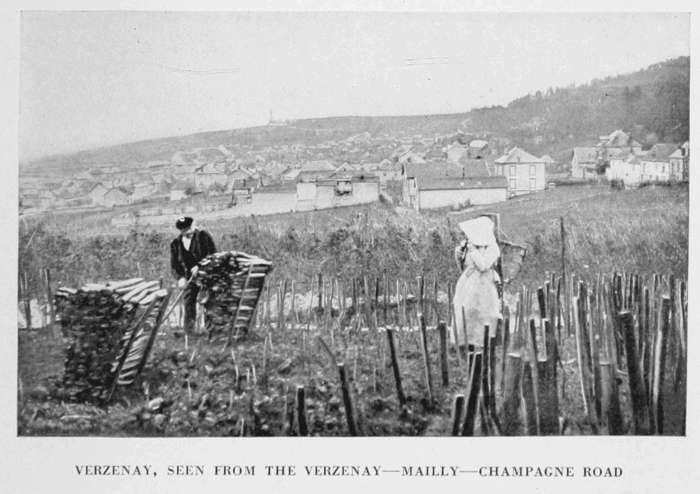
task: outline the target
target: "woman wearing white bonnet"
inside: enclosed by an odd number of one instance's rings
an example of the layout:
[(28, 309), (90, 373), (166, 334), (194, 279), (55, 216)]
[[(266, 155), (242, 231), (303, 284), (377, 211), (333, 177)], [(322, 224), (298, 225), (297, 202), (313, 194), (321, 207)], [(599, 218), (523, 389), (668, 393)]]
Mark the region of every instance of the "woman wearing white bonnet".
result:
[[(467, 344), (470, 348), (483, 346), (484, 326), (489, 325), (490, 335), (495, 335), (496, 324), (500, 316), (500, 303), (496, 284), (500, 281), (495, 269), (500, 253), (494, 233), (494, 225), (490, 218), (484, 216), (463, 222), (458, 225), (467, 238), (455, 250), (455, 257), (462, 273), (457, 282), (453, 301), (455, 313), (455, 323), (452, 338), (462, 349)], [(466, 329), (462, 321), (466, 319)]]

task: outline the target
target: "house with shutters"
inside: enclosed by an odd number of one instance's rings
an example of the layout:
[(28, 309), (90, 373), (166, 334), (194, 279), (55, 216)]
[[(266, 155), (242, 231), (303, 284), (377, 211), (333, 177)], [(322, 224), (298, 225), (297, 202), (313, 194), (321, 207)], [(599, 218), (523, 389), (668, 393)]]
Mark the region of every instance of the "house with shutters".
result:
[(657, 143), (646, 153), (640, 157), (640, 163), (642, 168), (641, 173), (641, 178), (642, 182), (669, 182), (672, 178), (670, 157), (678, 148), (677, 144), (667, 143)]
[(658, 143), (646, 152), (634, 152), (628, 151), (627, 156), (612, 158), (606, 171), (606, 177), (610, 180), (619, 180), (624, 187), (636, 187), (644, 183), (663, 183), (682, 180), (682, 160), (680, 164), (672, 157), (678, 155), (679, 148), (676, 144), (666, 143)]
[(674, 181), (688, 182), (689, 145), (689, 142), (687, 141), (677, 149), (669, 156), (670, 172), (671, 180)]
[(508, 184), (508, 192), (509, 196), (519, 195), (544, 190), (546, 186), (546, 174), (544, 161), (540, 158), (536, 157), (522, 149), (518, 147), (514, 147), (494, 162), (495, 168), (495, 175), (506, 177)]

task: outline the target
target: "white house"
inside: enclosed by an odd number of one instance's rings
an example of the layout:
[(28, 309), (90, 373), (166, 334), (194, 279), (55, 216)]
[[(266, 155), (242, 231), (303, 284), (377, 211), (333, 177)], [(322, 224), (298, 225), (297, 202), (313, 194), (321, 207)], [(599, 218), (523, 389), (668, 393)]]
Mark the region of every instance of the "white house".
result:
[(544, 190), (546, 185), (545, 162), (538, 158), (517, 147), (515, 147), (495, 161), (495, 175), (505, 176), (508, 180), (508, 191), (510, 196), (524, 194)]
[(384, 159), (378, 166), (374, 172), (378, 176), (380, 180), (380, 184), (385, 185), (389, 181), (401, 180), (402, 166), (400, 163), (396, 162), (386, 159)]
[(417, 210), (453, 206), (465, 203), (476, 204), (488, 204), (506, 200), (508, 195), (507, 182), (503, 177), (494, 176), (486, 160), (470, 159), (463, 157), (458, 164), (445, 161), (436, 161), (423, 164), (406, 164), (403, 168), (403, 202)]
[(588, 179), (597, 178), (597, 149), (594, 147), (574, 147), (571, 163), (571, 176), (574, 178)]
[(626, 158), (617, 157), (617, 158), (610, 160), (610, 164), (605, 173), (608, 180), (614, 180), (621, 181), (625, 187), (637, 187), (642, 181), (642, 165), (639, 156), (630, 152)]
[(300, 168), (300, 172), (297, 178), (298, 181), (317, 181), (315, 180), (326, 178), (336, 171), (336, 167), (331, 162), (324, 160), (318, 160), (314, 161), (310, 161), (303, 164)]
[(119, 205), (127, 205), (130, 201), (130, 194), (124, 188), (120, 187), (113, 187), (104, 193), (102, 205), (109, 207), (113, 207)]
[(460, 205), (480, 205), (491, 204), (507, 200), (508, 194), (508, 183), (505, 177), (499, 176), (487, 176), (485, 177), (424, 177), (421, 181), (415, 182), (415, 190), (413, 194), (416, 198), (413, 205), (415, 209), (419, 210), (449, 207)]
[(676, 181), (688, 181), (689, 144), (687, 140), (686, 142), (673, 152), (669, 157), (669, 159), (671, 180)]
[(468, 148), (458, 142), (454, 142), (447, 146), (445, 150), (447, 156), (447, 160), (454, 163), (459, 162), (460, 160), (468, 155)]
[(646, 153), (640, 157), (640, 162), (642, 166), (642, 182), (667, 182), (671, 180), (672, 175), (671, 170), (670, 157), (677, 148), (677, 144), (663, 143), (657, 143)]
[(639, 156), (642, 152), (642, 148), (641, 144), (624, 131), (618, 129), (608, 135), (599, 137), (599, 142), (596, 146), (596, 154), (597, 164), (604, 168), (609, 167), (611, 159), (626, 159), (629, 153), (632, 153)]
[(197, 169), (194, 175), (194, 182), (197, 188), (201, 190), (205, 190), (213, 186), (219, 186), (225, 189), (228, 183), (228, 176), (226, 172), (226, 165), (223, 163), (211, 163), (202, 166)]
[(170, 201), (178, 201), (186, 198), (187, 194), (184, 188), (173, 188), (169, 193), (169, 197)]
[(379, 199), (379, 178), (373, 175), (344, 175), (312, 181), (302, 181), (297, 183), (296, 210), (304, 210), (323, 209), (344, 206), (372, 203)]
[(98, 205), (104, 205), (104, 196), (108, 189), (100, 183), (96, 183), (89, 192), (89, 196), (93, 204)]
[(282, 182), (293, 182), (297, 180), (301, 172), (301, 168), (291, 168), (282, 173), (280, 177)]
[(547, 154), (546, 154), (541, 157), (541, 158), (545, 165), (546, 166), (554, 164), (555, 162), (553, 158)]
[[(610, 159), (609, 166), (606, 171), (606, 177), (610, 180), (620, 180), (627, 187), (636, 187), (642, 183), (657, 182), (667, 182), (675, 179), (674, 170), (671, 162), (677, 148), (676, 144), (660, 143), (653, 146), (649, 151), (636, 153), (630, 152), (624, 157), (617, 157)], [(682, 164), (680, 172), (682, 176)]]
[(470, 140), (468, 153), (469, 157), (473, 159), (486, 158), (488, 154), (488, 142), (485, 140), (479, 139), (475, 139), (471, 141)]
[(396, 155), (397, 161), (402, 164), (411, 163), (421, 164), (426, 162), (424, 155), (419, 154), (412, 148)]

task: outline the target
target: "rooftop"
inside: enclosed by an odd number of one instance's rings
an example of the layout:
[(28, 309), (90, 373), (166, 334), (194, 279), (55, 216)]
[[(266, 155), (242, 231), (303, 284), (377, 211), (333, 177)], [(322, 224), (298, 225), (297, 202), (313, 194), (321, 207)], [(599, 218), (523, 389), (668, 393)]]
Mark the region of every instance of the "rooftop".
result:
[(496, 160), (495, 163), (499, 164), (520, 163), (543, 163), (542, 159), (536, 157), (518, 147), (514, 147), (509, 151), (505, 154)]
[(508, 188), (508, 183), (506, 177), (502, 176), (487, 176), (483, 177), (472, 177), (468, 178), (454, 177), (424, 177), (418, 183), (419, 190), (460, 190), (473, 189), (496, 188)]

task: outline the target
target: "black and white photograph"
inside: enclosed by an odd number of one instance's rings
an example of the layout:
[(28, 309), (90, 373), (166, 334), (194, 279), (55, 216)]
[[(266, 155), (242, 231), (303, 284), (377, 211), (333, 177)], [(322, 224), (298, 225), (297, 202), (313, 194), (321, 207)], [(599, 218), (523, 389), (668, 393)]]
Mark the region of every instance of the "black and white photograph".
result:
[(21, 436), (155, 437), (366, 436), (686, 436), (690, 126), (690, 15), (686, 13), (592, 13), (25, 11), (20, 13), (19, 93), (16, 435)]

